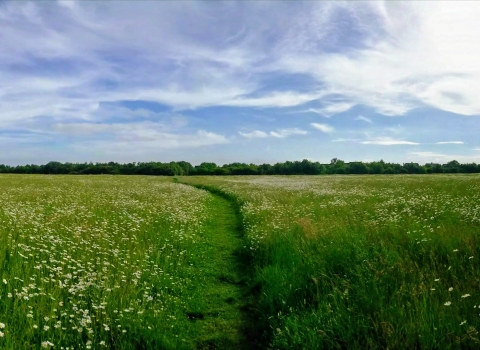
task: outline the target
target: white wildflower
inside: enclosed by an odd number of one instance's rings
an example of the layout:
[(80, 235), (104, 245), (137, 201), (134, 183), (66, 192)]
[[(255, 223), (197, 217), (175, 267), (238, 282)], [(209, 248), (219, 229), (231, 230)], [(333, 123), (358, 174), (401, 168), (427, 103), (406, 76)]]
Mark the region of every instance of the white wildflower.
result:
[(446, 306), (450, 306), (451, 304), (450, 300), (449, 302), (448, 300), (447, 302), (443, 304)]
[(54, 345), (54, 344), (48, 341), (43, 341), (41, 344), (42, 347), (45, 348), (53, 347)]

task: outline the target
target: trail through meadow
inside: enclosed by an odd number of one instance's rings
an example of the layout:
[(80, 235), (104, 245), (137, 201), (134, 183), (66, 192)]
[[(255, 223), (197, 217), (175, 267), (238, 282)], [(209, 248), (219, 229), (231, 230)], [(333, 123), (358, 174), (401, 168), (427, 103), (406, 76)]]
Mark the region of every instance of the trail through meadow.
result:
[(199, 302), (198, 309), (189, 311), (188, 317), (197, 324), (198, 328), (197, 348), (204, 349), (210, 348), (225, 349), (247, 349), (255, 348), (254, 339), (256, 338), (249, 329), (251, 324), (249, 309), (250, 300), (248, 295), (245, 276), (246, 272), (245, 260), (242, 256), (243, 239), (241, 219), (237, 212), (234, 202), (214, 192), (210, 192), (213, 197), (209, 206), (211, 213), (205, 227), (205, 235), (208, 239), (209, 244), (204, 256), (209, 257), (197, 266), (198, 274), (202, 276), (203, 299)]

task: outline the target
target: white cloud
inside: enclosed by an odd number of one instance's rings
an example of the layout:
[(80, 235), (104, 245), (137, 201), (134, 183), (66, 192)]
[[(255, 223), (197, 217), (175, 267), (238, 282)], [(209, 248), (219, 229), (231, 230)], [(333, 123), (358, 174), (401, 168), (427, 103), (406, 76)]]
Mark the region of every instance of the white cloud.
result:
[(371, 124), (372, 122), (373, 121), (369, 118), (365, 117), (361, 115), (360, 115), (356, 118), (354, 119), (357, 120), (364, 121)]
[(162, 124), (151, 122), (144, 122), (140, 123), (117, 124), (95, 123), (58, 123), (53, 125), (53, 129), (60, 134), (81, 137), (85, 143), (97, 139), (98, 133), (108, 140), (101, 141), (106, 144), (115, 144), (127, 142), (135, 144), (135, 147), (148, 147), (152, 145), (159, 148), (165, 148), (169, 149), (176, 148), (193, 148), (210, 145), (228, 143), (229, 141), (225, 136), (203, 130), (199, 130), (194, 133), (178, 133), (166, 132)]
[[(346, 111), (358, 103), (370, 106), (387, 115), (401, 115), (413, 108), (426, 105), (462, 114), (480, 114), (480, 102), (477, 97), (480, 86), (480, 50), (476, 34), (480, 29), (480, 4), (474, 2), (396, 3), (388, 2), (329, 2), (294, 4), (223, 3), (215, 6), (205, 3), (184, 4), (147, 2), (134, 5), (130, 3), (102, 4), (96, 2), (48, 3), (7, 2), (0, 6), (3, 38), (0, 56), (0, 99), (4, 108), (0, 118), (27, 118), (33, 115), (62, 115), (69, 108), (77, 109), (77, 114), (87, 115), (94, 103), (124, 99), (141, 99), (155, 101), (180, 108), (194, 108), (217, 105), (248, 107), (289, 107), (320, 99), (322, 107), (306, 109), (327, 117)], [(310, 90), (294, 87), (287, 91), (262, 90), (265, 77), (301, 74), (313, 79)], [(286, 23), (278, 31), (270, 32), (273, 23)], [(338, 21), (340, 14), (347, 24)]]
[[(339, 102), (329, 102), (324, 106), (320, 108), (310, 108), (306, 110), (298, 112), (296, 113), (315, 113), (325, 117), (329, 118), (334, 115), (347, 111), (352, 108), (355, 104), (351, 103)], [(321, 95), (318, 96), (321, 97)]]
[(271, 131), (270, 134), (271, 136), (279, 138), (282, 138), (294, 135), (304, 135), (308, 134), (308, 132), (300, 129), (298, 128), (292, 128), (288, 129), (278, 129), (275, 131)]
[(418, 145), (419, 143), (402, 140), (399, 140), (386, 137), (387, 138), (379, 138), (372, 140), (361, 141), (360, 143), (364, 144), (381, 145), (387, 146), (394, 145)]
[(265, 132), (259, 130), (255, 130), (249, 133), (247, 133), (239, 132), (240, 135), (246, 138), (250, 138), (248, 139), (255, 138), (264, 138), (268, 137), (268, 134)]
[(464, 144), (464, 142), (460, 141), (441, 141), (443, 142), (439, 142), (435, 143), (440, 145), (443, 144)]
[[(78, 147), (80, 138), (90, 145), (102, 133), (113, 139), (96, 142), (99, 147), (104, 145), (112, 152), (117, 152), (112, 142), (125, 152), (129, 139), (154, 153), (158, 147), (180, 147), (181, 140), (191, 146), (229, 142), (225, 136), (198, 130), (209, 126), (187, 127), (187, 121), (148, 111), (107, 106), (102, 102), (116, 102), (120, 100), (145, 100), (167, 105), (178, 111), (213, 106), (252, 108), (285, 108), (280, 113), (297, 109), (329, 117), (360, 105), (390, 116), (402, 115), (415, 108), (425, 106), (468, 115), (480, 115), (480, 79), (478, 33), (480, 29), (480, 3), (476, 2), (249, 2), (190, 2), (186, 3), (168, 2), (44, 2), (0, 1), (0, 23), (2, 27), (0, 58), (0, 128), (7, 130), (21, 125), (42, 135), (71, 135)], [(349, 141), (381, 145), (414, 145), (418, 143), (405, 141), (414, 131), (388, 133), (393, 139), (377, 139), (367, 135), (365, 139)], [(268, 130), (239, 134), (245, 137), (283, 137), (308, 134), (299, 128), (274, 130), (280, 126), (270, 126)], [(370, 118), (358, 115), (357, 119), (370, 124)], [(130, 120), (130, 131), (122, 124)], [(149, 120), (152, 124), (143, 124), (137, 120)], [(461, 141), (442, 141), (442, 145)], [(354, 132), (345, 136), (359, 137)]]
[(125, 127), (125, 125), (120, 124), (114, 125), (110, 124), (82, 123), (57, 123), (52, 126), (54, 130), (58, 132), (63, 134), (78, 135), (88, 135), (105, 132), (120, 131), (127, 131), (130, 129)]
[[(278, 62), (278, 68), (290, 72), (310, 74), (324, 84), (325, 89), (342, 96), (351, 103), (367, 105), (386, 115), (401, 115), (414, 108), (426, 105), (461, 114), (476, 115), (480, 114), (480, 100), (476, 97), (480, 88), (480, 71), (478, 64), (480, 57), (480, 49), (477, 34), (480, 30), (480, 4), (476, 2), (441, 2), (431, 3), (411, 2), (403, 3), (387, 2), (349, 3), (340, 5), (345, 11), (344, 16), (352, 20), (351, 26), (363, 26), (357, 48), (344, 47), (344, 51), (328, 52), (320, 52), (314, 49), (314, 43), (318, 38), (317, 33), (305, 31), (297, 35), (304, 41), (308, 40), (313, 46), (305, 51), (293, 51), (288, 55), (284, 55)], [(314, 20), (316, 15), (313, 11), (304, 21)], [(342, 34), (343, 27), (336, 28)]]
[(69, 149), (75, 154), (85, 154), (90, 155), (94, 154), (104, 159), (127, 159), (135, 161), (141, 159), (155, 159), (160, 152), (169, 152), (185, 150), (193, 150), (198, 148), (230, 143), (228, 139), (221, 135), (200, 130), (191, 134), (180, 134), (160, 133), (153, 135), (144, 136), (130, 135), (127, 137), (121, 137), (110, 140), (95, 139), (74, 141), (69, 145)]
[(304, 130), (297, 128), (290, 128), (286, 129), (278, 129), (274, 131), (271, 131), (268, 133), (259, 130), (255, 130), (249, 133), (239, 132), (240, 135), (246, 138), (252, 139), (253, 138), (264, 138), (268, 137), (283, 138), (295, 135), (304, 135), (308, 134), (308, 132)]
[(233, 99), (228, 99), (218, 103), (221, 105), (243, 107), (290, 107), (300, 105), (317, 99), (323, 95), (319, 93), (300, 93), (290, 91), (286, 92), (274, 92), (264, 96), (251, 98), (240, 96)]
[(408, 153), (410, 154), (417, 157), (428, 157), (437, 159), (440, 158), (446, 158), (451, 157), (448, 155), (435, 152), (427, 151), (419, 151), (417, 152), (412, 152)]
[(476, 148), (472, 150), (479, 151), (480, 151), (480, 148)]
[(360, 139), (356, 139), (342, 138), (337, 138), (339, 139), (335, 139), (330, 142), (357, 142), (361, 141)]
[(320, 131), (326, 133), (330, 133), (334, 131), (334, 128), (326, 124), (315, 123), (311, 123), (311, 126)]

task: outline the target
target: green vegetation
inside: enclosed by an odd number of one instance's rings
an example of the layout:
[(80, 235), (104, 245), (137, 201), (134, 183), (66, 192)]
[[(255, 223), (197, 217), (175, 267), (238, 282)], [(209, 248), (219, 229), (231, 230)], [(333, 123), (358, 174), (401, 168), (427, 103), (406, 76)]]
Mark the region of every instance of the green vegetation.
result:
[(414, 348), (437, 349), (479, 348), (478, 331), (480, 327), (480, 241), (480, 177), (471, 175), (438, 176), (373, 176), (363, 177), (343, 176), (321, 177), (226, 177), (182, 178), (186, 182), (215, 186), (233, 197), (237, 197), (241, 205), (248, 250), (251, 254), (253, 276), (250, 285), (259, 289), (256, 311), (259, 316), (257, 327), (263, 330), (263, 342), (273, 349), (383, 349)]
[(197, 175), (310, 175), (333, 174), (419, 174), (442, 173), (480, 173), (480, 165), (473, 163), (461, 164), (454, 160), (444, 164), (430, 163), (423, 165), (416, 163), (407, 163), (401, 164), (384, 162), (383, 160), (374, 162), (353, 162), (347, 163), (334, 157), (329, 164), (322, 164), (318, 162), (312, 162), (305, 159), (301, 161), (287, 161), (282, 163), (257, 165), (237, 162), (221, 166), (210, 162), (204, 162), (195, 167), (185, 161), (165, 163), (157, 162), (145, 162), (121, 164), (115, 162), (103, 163), (70, 163), (50, 162), (44, 165), (29, 165), (9, 166), (0, 164), (0, 173), (33, 174), (67, 174), (80, 175), (85, 174), (133, 175), (180, 176)]
[(63, 349), (147, 349), (240, 348), (243, 343), (244, 301), (235, 252), (242, 246), (237, 217), (230, 203), (205, 191), (184, 185), (171, 183), (171, 179), (147, 177), (120, 177), (23, 176), (1, 175), (0, 180), (0, 311), (0, 349), (48, 348)]
[(252, 348), (295, 349), (479, 348), (480, 310), (480, 175), (320, 176), (191, 176), (174, 178), (110, 176), (68, 176), (0, 175), (0, 349), (36, 348), (75, 349), (230, 349)]

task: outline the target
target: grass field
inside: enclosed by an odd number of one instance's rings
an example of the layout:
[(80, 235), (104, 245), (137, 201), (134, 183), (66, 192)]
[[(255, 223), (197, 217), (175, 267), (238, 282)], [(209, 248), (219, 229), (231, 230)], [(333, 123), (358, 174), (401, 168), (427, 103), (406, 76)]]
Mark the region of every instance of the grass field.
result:
[[(57, 349), (171, 349), (219, 348), (326, 349), (477, 348), (480, 325), (480, 175), (229, 177), (184, 177), (180, 178), (109, 176), (35, 176), (1, 175), (0, 183), (0, 349), (52, 348)], [(182, 183), (200, 186), (203, 190)]]
[(478, 332), (480, 323), (480, 175), (434, 176), (341, 176), (319, 177), (218, 177), (187, 178), (183, 180), (217, 187), (237, 198), (240, 204), (246, 235), (246, 247), (251, 253), (254, 275), (251, 285), (259, 285), (257, 314), (261, 316), (257, 326), (265, 331), (266, 344), (273, 349), (354, 349), (395, 349), (414, 348), (436, 349), (479, 348)]
[(228, 261), (216, 259), (215, 233), (218, 227), (218, 219), (211, 221), (218, 209), (225, 205), (208, 193), (186, 185), (174, 184), (170, 178), (100, 176), (96, 177), (52, 176), (3, 176), (0, 181), (0, 349), (52, 348), (59, 349), (90, 349), (113, 348), (118, 349), (205, 348), (217, 344), (238, 343), (239, 331), (238, 301), (224, 302), (220, 297), (236, 298), (229, 284), (219, 284), (214, 275), (230, 268)]

